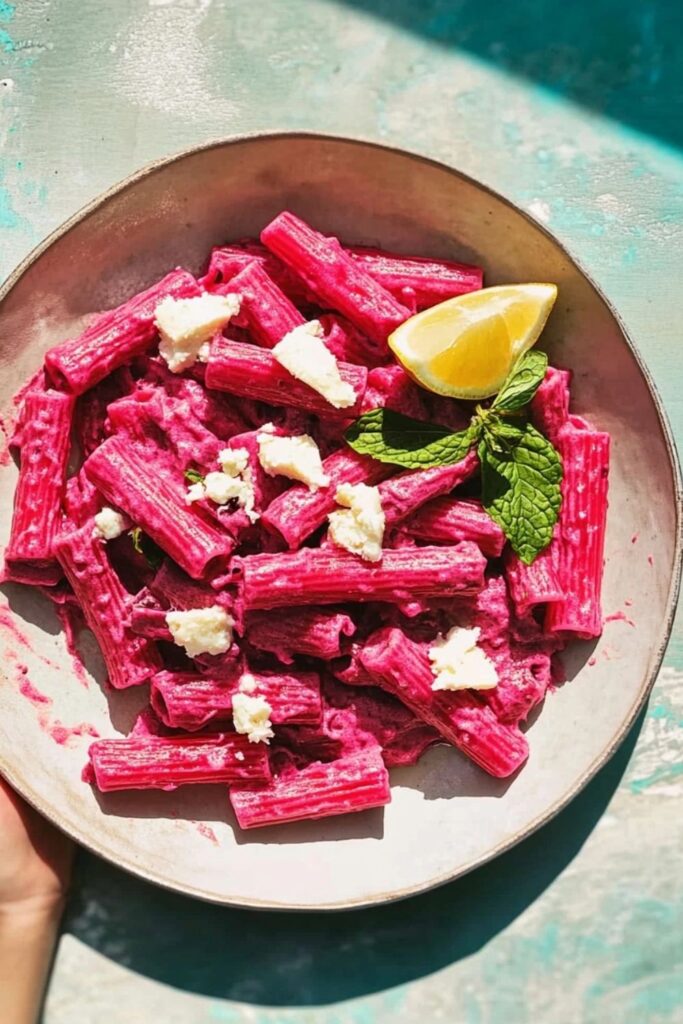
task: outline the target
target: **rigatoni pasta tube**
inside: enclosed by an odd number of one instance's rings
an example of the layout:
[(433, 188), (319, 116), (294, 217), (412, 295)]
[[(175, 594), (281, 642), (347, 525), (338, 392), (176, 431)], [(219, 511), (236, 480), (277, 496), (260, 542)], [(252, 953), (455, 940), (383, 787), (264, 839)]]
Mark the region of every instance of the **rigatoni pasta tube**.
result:
[(314, 491), (304, 485), (295, 485), (273, 500), (262, 516), (263, 524), (280, 534), (291, 549), (298, 548), (304, 540), (325, 522), (329, 513), (337, 509), (336, 494), (337, 487), (342, 483), (351, 484), (363, 483), (373, 485), (384, 479), (394, 471), (394, 467), (380, 463), (366, 456), (360, 455), (348, 448), (341, 448), (323, 460), (323, 473), (329, 480), (329, 484)]
[(496, 558), (500, 556), (505, 543), (505, 536), (499, 525), (492, 520), (479, 501), (457, 499), (445, 496), (433, 499), (424, 505), (401, 525), (403, 529), (409, 536), (431, 543), (453, 544), (465, 540), (473, 541), (487, 557)]
[(167, 297), (182, 298), (199, 296), (201, 290), (193, 276), (185, 270), (176, 269), (155, 284), (118, 307), (99, 315), (82, 334), (53, 348), (46, 354), (45, 366), (49, 379), (60, 389), (76, 395), (82, 394), (104, 378), (113, 370), (143, 353), (153, 342), (156, 332), (154, 318), (157, 305)]
[(295, 608), (290, 611), (282, 610), (275, 617), (267, 612), (256, 612), (248, 616), (245, 625), (245, 637), (252, 646), (271, 652), (283, 663), (292, 663), (295, 653), (328, 660), (341, 656), (344, 638), (352, 636), (356, 629), (353, 620), (344, 612), (328, 609)]
[(240, 320), (245, 320), (250, 333), (259, 344), (267, 348), (271, 349), (290, 331), (305, 323), (305, 318), (271, 278), (260, 263), (252, 261), (230, 281), (229, 290), (239, 295), (241, 300), (240, 311)]
[(84, 615), (87, 624), (94, 634), (102, 652), (111, 685), (117, 690), (144, 683), (161, 668), (161, 659), (154, 644), (147, 639), (134, 634), (127, 624), (129, 595), (109, 562), (105, 542), (93, 533), (93, 520), (89, 520), (77, 530), (69, 529), (58, 538), (55, 551)]
[[(152, 706), (162, 721), (169, 727), (192, 731), (199, 729), (212, 721), (230, 720), (232, 715), (232, 698), (239, 690), (242, 673), (238, 665), (232, 680), (193, 673), (164, 671), (156, 674), (152, 681), (151, 694)], [(264, 697), (271, 709), (269, 717), (274, 724), (316, 724), (320, 719), (322, 709), (319, 677), (316, 672), (299, 671), (249, 672), (250, 684), (249, 694)]]
[(322, 395), (290, 374), (269, 351), (254, 345), (234, 341), (219, 335), (213, 339), (205, 378), (207, 387), (280, 406), (291, 406), (319, 415), (334, 416), (352, 419), (359, 415), (367, 380), (367, 367), (344, 363), (338, 363), (340, 375), (343, 381), (352, 387), (355, 397), (354, 404), (338, 410)]
[(96, 450), (85, 463), (86, 474), (108, 501), (126, 512), (134, 522), (192, 577), (196, 579), (217, 574), (225, 565), (235, 544), (230, 537), (202, 518), (192, 507), (188, 507), (181, 496), (157, 467), (134, 448), (125, 437), (114, 435)]
[(426, 469), (406, 470), (380, 484), (379, 491), (387, 527), (400, 523), (428, 501), (436, 497), (447, 494), (474, 474), (479, 466), (479, 461), (475, 451), (471, 451), (460, 461), (452, 465), (439, 466)]
[(55, 585), (63, 575), (54, 553), (54, 544), (61, 520), (61, 504), (65, 489), (66, 466), (70, 447), (69, 437), (74, 405), (74, 398), (55, 391), (30, 392), (24, 400), (20, 472), (16, 491), (10, 537), (5, 557), (6, 578), (18, 582), (47, 585)]
[(229, 797), (240, 827), (245, 829), (285, 823), (305, 819), (315, 819), (365, 810), (382, 806), (390, 802), (389, 778), (379, 747), (327, 763), (316, 762), (298, 771), (276, 777), (268, 787), (231, 786)]
[(211, 736), (191, 737), (181, 736), (167, 737), (145, 736), (98, 740), (89, 747), (89, 756), (98, 789), (104, 792), (129, 789), (174, 789), (179, 786), (189, 784), (231, 783), (241, 781), (266, 782), (271, 778), (266, 744), (250, 743), (248, 737), (229, 732)]
[(562, 504), (559, 523), (560, 546), (557, 555), (557, 570), (563, 599), (548, 604), (545, 625), (550, 632), (568, 632), (585, 639), (599, 636), (602, 630), (601, 591), (606, 523), (610, 441), (609, 434), (577, 426), (573, 423), (561, 431), (558, 444), (563, 461)]
[(397, 628), (387, 627), (372, 634), (361, 654), (361, 661), (380, 686), (400, 699), (421, 719), (436, 728), (444, 738), (457, 747), (488, 773), (497, 777), (508, 777), (528, 758), (528, 743), (518, 728), (501, 724), (491, 709), (469, 691), (432, 691), (433, 675), (427, 652)]
[(450, 597), (477, 593), (484, 584), (485, 559), (475, 544), (464, 542), (452, 547), (431, 547), (384, 550), (381, 563), (369, 563), (347, 552), (330, 547), (304, 550), (293, 553), (255, 555), (232, 559), (231, 568), (239, 583), (237, 607), (243, 613), (253, 610), (300, 605), (379, 601), (400, 602), (422, 597)]
[(385, 343), (389, 334), (410, 315), (410, 310), (401, 304), (372, 277), (361, 264), (345, 253), (337, 239), (327, 237), (316, 231), (295, 215), (285, 210), (261, 231), (261, 241), (273, 252), (300, 278), (322, 307), (336, 310), (344, 315), (369, 338), (378, 343)]

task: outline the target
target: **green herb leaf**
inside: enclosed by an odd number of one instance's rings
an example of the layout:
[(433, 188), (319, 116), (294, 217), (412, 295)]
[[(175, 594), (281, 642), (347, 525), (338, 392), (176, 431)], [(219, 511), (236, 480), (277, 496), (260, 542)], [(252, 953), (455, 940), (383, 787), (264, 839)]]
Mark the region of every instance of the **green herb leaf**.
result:
[(191, 469), (187, 469), (184, 473), (185, 480), (192, 484), (203, 483), (204, 478), (197, 470)]
[(150, 567), (155, 570), (159, 568), (163, 560), (164, 552), (142, 531), (140, 527), (135, 527), (129, 531), (135, 551), (144, 557)]
[(513, 447), (520, 442), (525, 435), (525, 422), (515, 423), (504, 420), (494, 413), (489, 413), (483, 420), (483, 438), (488, 448), (497, 453), (503, 455), (510, 452)]
[(490, 448), (484, 440), (478, 447), (482, 470), (483, 502), (489, 514), (502, 528), (515, 551), (525, 564), (531, 564), (536, 557), (550, 542), (560, 510), (562, 470), (560, 456), (550, 442), (530, 424), (525, 424), (522, 436), (509, 452), (503, 454)]
[(495, 410), (500, 413), (513, 413), (521, 409), (531, 401), (544, 377), (548, 366), (548, 359), (546, 354), (537, 350), (531, 350), (523, 355), (514, 366), (500, 391), (492, 404), (491, 409)]
[(142, 531), (140, 527), (135, 527), (129, 531), (135, 551), (143, 555), (142, 542)]
[(443, 427), (414, 419), (384, 408), (378, 408), (365, 413), (346, 430), (345, 438), (350, 447), (360, 454), (367, 455), (379, 461), (413, 469), (421, 469), (454, 464), (462, 460), (479, 439), (481, 431), (481, 422), (477, 416), (466, 430), (454, 433)]

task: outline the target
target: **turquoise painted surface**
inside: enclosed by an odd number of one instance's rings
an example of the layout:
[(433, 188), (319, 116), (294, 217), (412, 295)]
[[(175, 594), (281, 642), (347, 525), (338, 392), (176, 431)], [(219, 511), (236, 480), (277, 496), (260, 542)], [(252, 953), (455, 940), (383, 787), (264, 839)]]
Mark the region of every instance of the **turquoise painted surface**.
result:
[[(683, 195), (683, 6), (664, 0), (586, 0), (557, 6), (545, 0), (483, 6), (470, 0), (262, 0), (252, 6), (232, 0), (133, 0), (107, 5), (88, 0), (0, 0), (0, 275), (8, 272), (38, 240), (92, 196), (150, 159), (235, 130), (306, 128), (376, 137), (444, 159), (507, 194), (551, 228), (582, 260), (616, 304), (655, 375), (679, 439), (683, 434), (679, 297), (682, 293)], [(683, 630), (679, 623), (649, 709), (620, 752), (580, 797), (540, 834), (459, 883), (400, 905), (339, 916), (253, 914), (203, 906), (150, 888), (89, 857), (83, 856), (47, 1003), (46, 1024), (146, 1023), (380, 1024), (443, 1020), (457, 1024), (584, 1024), (676, 1024), (683, 1019), (683, 886), (680, 879), (683, 707)]]

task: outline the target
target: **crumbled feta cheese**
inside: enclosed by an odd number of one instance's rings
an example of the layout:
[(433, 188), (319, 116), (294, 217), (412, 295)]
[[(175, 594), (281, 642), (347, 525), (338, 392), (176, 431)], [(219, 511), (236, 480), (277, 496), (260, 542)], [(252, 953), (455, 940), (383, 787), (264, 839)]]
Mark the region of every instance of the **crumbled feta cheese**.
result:
[(329, 514), (329, 536), (334, 543), (368, 561), (376, 562), (381, 560), (385, 520), (378, 488), (359, 483), (355, 485), (343, 484), (338, 487), (336, 493), (336, 502), (346, 507), (341, 510)]
[(254, 676), (250, 673), (246, 672), (242, 676), (239, 683), (239, 691), (244, 693), (253, 694), (257, 687), (257, 682)]
[(481, 630), (477, 627), (471, 629), (454, 626), (445, 637), (441, 635), (429, 649), (429, 656), (435, 676), (432, 686), (432, 690), (449, 690), (472, 689), (482, 690), (494, 688), (498, 682), (498, 675), (494, 664), (477, 644)]
[(295, 377), (323, 396), (334, 408), (346, 408), (353, 405), (357, 397), (351, 385), (342, 379), (337, 362), (334, 356), (326, 347), (322, 339), (324, 334), (322, 326), (318, 320), (313, 320), (295, 328), (283, 337), (272, 350), (273, 357)]
[[(243, 476), (232, 476), (220, 471), (212, 472), (206, 475), (203, 485), (204, 495), (219, 505), (226, 505), (229, 501), (236, 499), (239, 505), (244, 511), (251, 522), (257, 521), (260, 515), (254, 511), (255, 496), (250, 472), (248, 466)], [(188, 496), (192, 489), (188, 489)]]
[(189, 505), (196, 501), (202, 500), (206, 495), (206, 489), (204, 483), (199, 481), (188, 487), (185, 497), (185, 502)]
[(166, 622), (176, 644), (183, 647), (190, 658), (205, 653), (214, 655), (227, 652), (231, 647), (233, 621), (224, 608), (216, 605), (205, 608), (199, 608), (182, 611), (169, 611), (166, 615)]
[(103, 507), (94, 517), (94, 523), (93, 536), (102, 538), (105, 540), (113, 540), (122, 534), (126, 527), (126, 520), (121, 514), (108, 507)]
[(245, 756), (243, 752), (239, 750), (235, 752), (235, 759), (239, 761), (243, 761), (245, 760)]
[(223, 505), (233, 499), (239, 499), (244, 496), (244, 481), (239, 477), (230, 476), (220, 471), (208, 473), (204, 479), (204, 484), (206, 496), (219, 505)]
[(307, 484), (312, 490), (329, 485), (329, 479), (324, 473), (320, 454), (317, 444), (309, 434), (294, 436), (278, 436), (268, 432), (260, 432), (257, 436), (259, 447), (259, 461), (262, 467), (270, 476), (280, 475)]
[(265, 698), (258, 696), (251, 696), (245, 693), (237, 692), (232, 698), (233, 722), (236, 732), (247, 735), (250, 742), (268, 742), (274, 735), (271, 725), (270, 716), (272, 710)]
[(194, 363), (201, 350), (205, 356), (208, 350), (202, 348), (217, 330), (222, 329), (240, 309), (240, 297), (232, 294), (224, 296), (205, 293), (197, 297), (176, 299), (168, 295), (155, 309), (155, 323), (160, 335), (159, 352), (173, 373), (181, 372)]
[[(259, 515), (254, 509), (255, 495), (248, 450), (243, 448), (231, 449), (226, 448), (219, 453), (218, 460), (223, 470), (208, 473), (204, 479), (202, 493), (197, 492), (198, 497), (206, 496), (219, 505), (224, 505), (235, 498), (252, 523), (259, 519)], [(198, 498), (190, 496), (195, 488), (190, 486), (186, 500), (189, 502)]]
[(227, 448), (219, 452), (218, 460), (224, 473), (232, 477), (236, 477), (243, 474), (249, 463), (249, 451), (245, 448), (237, 448), (233, 449)]
[(260, 517), (258, 512), (256, 512), (254, 507), (255, 501), (255, 494), (251, 469), (247, 466), (242, 475), (242, 479), (244, 487), (242, 494), (239, 499), (240, 506), (242, 507), (250, 522), (255, 523)]

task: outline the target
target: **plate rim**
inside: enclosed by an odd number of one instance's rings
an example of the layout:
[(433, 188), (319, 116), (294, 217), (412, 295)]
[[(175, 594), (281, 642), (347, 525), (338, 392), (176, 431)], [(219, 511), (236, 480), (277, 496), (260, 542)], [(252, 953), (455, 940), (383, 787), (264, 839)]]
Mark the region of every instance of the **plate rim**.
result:
[(478, 855), (463, 865), (428, 880), (372, 896), (310, 905), (216, 895), (197, 886), (178, 884), (135, 862), (134, 854), (126, 859), (81, 833), (78, 827), (66, 827), (55, 819), (51, 810), (12, 766), (0, 749), (0, 773), (24, 799), (50, 822), (87, 850), (135, 876), (169, 891), (215, 904), (243, 909), (308, 913), (361, 909), (384, 905), (432, 890), (464, 876), (520, 843), (554, 818), (579, 794), (622, 744), (646, 703), (658, 676), (671, 635), (680, 591), (683, 562), (683, 480), (677, 447), (668, 416), (655, 381), (619, 312), (582, 263), (557, 236), (522, 207), (486, 183), (443, 161), (401, 146), (389, 145), (368, 137), (321, 132), (278, 129), (236, 133), (191, 146), (152, 161), (118, 181), (77, 210), (36, 245), (0, 285), (0, 317), (4, 301), (29, 268), (55, 243), (77, 225), (85, 221), (112, 198), (160, 170), (193, 155), (247, 142), (268, 142), (279, 139), (325, 141), (369, 147), (410, 159), (446, 172), (479, 189), (513, 210), (556, 245), (564, 257), (576, 267), (613, 316), (651, 396), (663, 436), (673, 483), (676, 531), (672, 569), (666, 601), (666, 612), (638, 694), (606, 749), (594, 759), (573, 785), (533, 820), (484, 854)]

